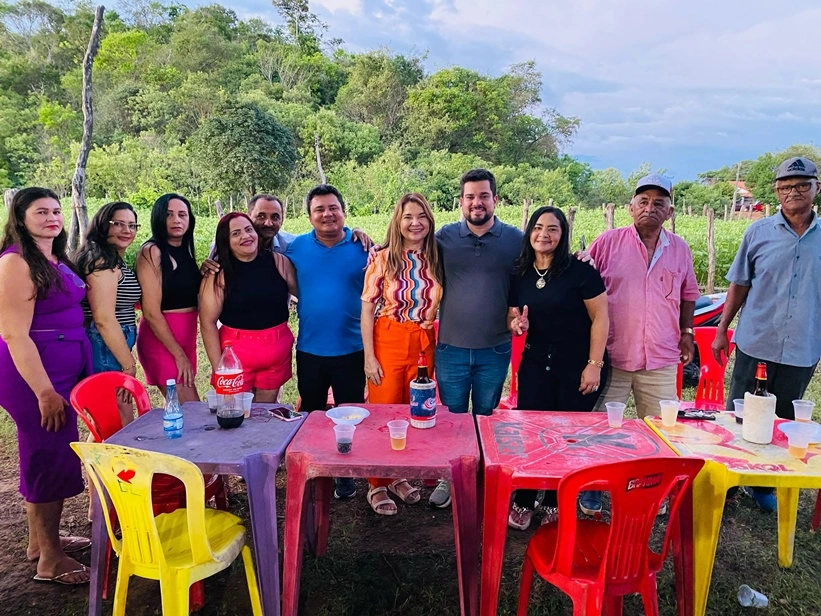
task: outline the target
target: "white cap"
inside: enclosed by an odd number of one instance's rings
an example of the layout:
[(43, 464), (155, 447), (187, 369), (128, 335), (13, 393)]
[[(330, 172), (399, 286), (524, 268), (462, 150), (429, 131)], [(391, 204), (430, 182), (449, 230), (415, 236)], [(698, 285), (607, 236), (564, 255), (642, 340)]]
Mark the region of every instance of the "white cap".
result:
[(175, 386), (176, 384), (176, 383), (175, 379), (169, 379), (166, 381), (166, 385), (169, 386)]

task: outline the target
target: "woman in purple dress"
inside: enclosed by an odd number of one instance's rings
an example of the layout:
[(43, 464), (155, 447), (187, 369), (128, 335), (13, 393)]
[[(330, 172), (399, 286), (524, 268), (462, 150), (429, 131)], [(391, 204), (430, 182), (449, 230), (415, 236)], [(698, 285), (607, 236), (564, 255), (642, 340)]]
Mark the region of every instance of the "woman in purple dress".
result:
[(88, 539), (77, 537), (60, 537), (59, 529), (64, 499), (80, 494), (84, 489), (80, 461), (70, 448), (70, 442), (79, 440), (76, 413), (67, 401), (74, 386), (91, 369), (91, 348), (83, 326), (83, 313), (80, 303), (85, 295), (85, 285), (66, 256), (67, 237), (63, 227), (63, 216), (57, 195), (44, 188), (25, 188), (14, 195), (0, 247), (0, 404), (17, 424), (20, 473), (19, 489), (25, 501), (29, 531), (27, 558), (38, 563), (34, 580), (83, 585), (90, 580), (88, 569), (66, 554), (90, 547)]

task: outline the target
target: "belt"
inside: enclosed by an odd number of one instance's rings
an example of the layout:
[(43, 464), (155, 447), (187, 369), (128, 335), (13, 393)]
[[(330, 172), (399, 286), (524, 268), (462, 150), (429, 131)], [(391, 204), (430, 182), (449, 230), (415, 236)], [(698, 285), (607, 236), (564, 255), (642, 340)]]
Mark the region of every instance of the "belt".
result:
[(54, 330), (29, 330), (29, 337), (36, 342), (61, 341), (87, 341), (88, 337), (83, 327), (64, 329)]

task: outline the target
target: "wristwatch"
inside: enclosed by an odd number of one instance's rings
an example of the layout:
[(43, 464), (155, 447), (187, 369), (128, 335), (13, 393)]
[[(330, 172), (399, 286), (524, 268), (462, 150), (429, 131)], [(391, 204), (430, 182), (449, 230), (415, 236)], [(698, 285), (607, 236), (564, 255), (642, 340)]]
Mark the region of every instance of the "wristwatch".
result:
[(681, 331), (682, 336), (684, 334), (694, 335), (694, 329), (692, 328), (682, 328)]

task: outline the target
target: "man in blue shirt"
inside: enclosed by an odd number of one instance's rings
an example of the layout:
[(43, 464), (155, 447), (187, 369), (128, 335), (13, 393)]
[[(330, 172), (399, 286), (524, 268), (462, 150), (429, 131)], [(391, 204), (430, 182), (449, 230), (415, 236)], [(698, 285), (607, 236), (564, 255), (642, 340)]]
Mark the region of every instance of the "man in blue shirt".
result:
[[(296, 237), (288, 246), (286, 255), (295, 266), (299, 295), (297, 310), (299, 318), (296, 358), (298, 389), (302, 401), (300, 409), (308, 411), (325, 409), (328, 389), (332, 389), (335, 403), (363, 403), (365, 387), (364, 354), (360, 327), (361, 305), (360, 297), (364, 282), (364, 274), (368, 253), (354, 243), (351, 230), (345, 227), (345, 202), (334, 186), (322, 184), (312, 189), (305, 200), (313, 231)], [(353, 479), (336, 479), (336, 498), (351, 498), (355, 493)]]
[[(780, 418), (795, 419), (792, 401), (803, 397), (821, 355), (821, 233), (812, 205), (819, 191), (817, 166), (809, 159), (798, 157), (785, 160), (777, 170), (775, 188), (781, 207), (776, 215), (754, 222), (745, 232), (741, 245), (727, 277), (731, 284), (713, 346), (713, 354), (722, 365), (729, 348), (727, 329), (743, 304), (734, 338), (737, 347), (727, 404), (730, 411), (733, 398), (743, 398), (745, 392), (753, 390), (757, 362), (766, 362), (769, 392), (777, 397), (776, 413)], [(753, 495), (760, 507), (768, 512), (776, 510), (776, 499), (771, 489), (755, 488)]]

